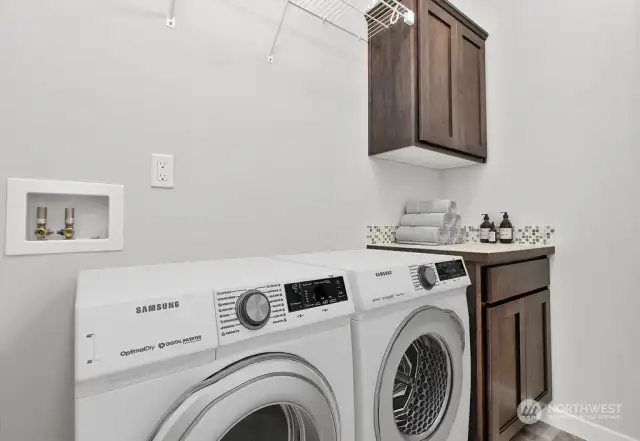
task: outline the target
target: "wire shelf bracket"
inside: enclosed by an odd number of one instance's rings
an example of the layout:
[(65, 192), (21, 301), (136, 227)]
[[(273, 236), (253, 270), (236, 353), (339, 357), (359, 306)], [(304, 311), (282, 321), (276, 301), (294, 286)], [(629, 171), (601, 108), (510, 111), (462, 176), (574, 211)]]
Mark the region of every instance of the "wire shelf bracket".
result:
[[(395, 24), (402, 18), (404, 23), (410, 26), (415, 23), (415, 13), (397, 0), (371, 0), (367, 11), (354, 4), (355, 0), (287, 0), (267, 59), (269, 63), (273, 63), (275, 50), (286, 15), (292, 6), (309, 14), (336, 28), (353, 36), (361, 41), (368, 42), (376, 35), (388, 29)], [(354, 22), (350, 19), (355, 15), (364, 18), (367, 24), (367, 34), (363, 35), (352, 29), (345, 23)]]
[(171, 28), (175, 28), (176, 24), (175, 16), (176, 2), (178, 0), (170, 0), (170, 6), (166, 21), (166, 25)]

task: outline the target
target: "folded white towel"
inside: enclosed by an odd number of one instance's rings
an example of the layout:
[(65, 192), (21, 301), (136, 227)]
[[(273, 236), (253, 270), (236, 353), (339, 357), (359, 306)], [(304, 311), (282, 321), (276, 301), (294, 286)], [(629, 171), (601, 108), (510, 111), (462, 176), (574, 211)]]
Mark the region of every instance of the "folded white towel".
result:
[(442, 245), (446, 243), (449, 238), (450, 231), (444, 228), (434, 227), (414, 227), (400, 226), (396, 232), (396, 242), (414, 242), (434, 244)]
[(411, 200), (406, 203), (405, 211), (407, 214), (428, 213), (457, 213), (457, 204), (452, 200), (441, 200), (423, 201)]
[(458, 240), (460, 233), (460, 229), (454, 226), (449, 230), (450, 232), (449, 238), (446, 243), (448, 245), (456, 244)]
[(451, 213), (421, 213), (419, 214), (407, 214), (403, 215), (400, 221), (400, 226), (422, 226), (439, 227), (447, 229), (454, 225), (455, 215)]
[(461, 216), (458, 214), (452, 216), (452, 224), (450, 228), (450, 234), (449, 238), (446, 243), (447, 245), (456, 244), (458, 240), (461, 233)]

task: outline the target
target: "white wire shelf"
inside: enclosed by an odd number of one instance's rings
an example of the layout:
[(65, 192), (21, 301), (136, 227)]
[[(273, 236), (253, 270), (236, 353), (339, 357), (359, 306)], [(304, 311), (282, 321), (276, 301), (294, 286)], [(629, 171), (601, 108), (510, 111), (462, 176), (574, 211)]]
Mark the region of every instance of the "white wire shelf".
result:
[[(273, 55), (289, 6), (294, 7), (312, 15), (326, 23), (363, 41), (368, 41), (376, 35), (388, 29), (402, 19), (407, 25), (413, 25), (415, 20), (415, 13), (397, 0), (377, 0), (369, 1), (369, 7), (365, 9), (358, 5), (355, 0), (287, 0), (281, 18), (268, 59), (269, 62), (273, 62)], [(358, 20), (366, 20), (367, 30), (366, 34), (361, 32), (362, 27)]]
[[(408, 25), (413, 25), (415, 20), (415, 13), (397, 0), (369, 0), (368, 7), (359, 4), (368, 0), (286, 0), (279, 24), (268, 58), (269, 63), (274, 61), (273, 56), (286, 15), (291, 7), (301, 10), (321, 20), (326, 23), (357, 38), (362, 41), (368, 42), (376, 35), (390, 28), (401, 20)], [(176, 24), (175, 16), (176, 0), (170, 0), (170, 6), (166, 22), (167, 26), (174, 28)], [(366, 32), (362, 32), (364, 28), (363, 19), (366, 25)]]

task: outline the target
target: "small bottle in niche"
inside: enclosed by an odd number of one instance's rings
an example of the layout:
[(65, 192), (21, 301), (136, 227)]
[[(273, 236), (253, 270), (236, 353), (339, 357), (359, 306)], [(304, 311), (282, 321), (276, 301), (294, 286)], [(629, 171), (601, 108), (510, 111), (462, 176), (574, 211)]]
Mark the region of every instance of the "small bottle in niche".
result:
[(513, 242), (513, 226), (509, 219), (508, 213), (503, 211), (503, 220), (500, 225), (499, 232), (499, 239), (501, 243), (509, 244)]
[(483, 214), (484, 216), (484, 222), (481, 224), (480, 229), (480, 242), (483, 243), (489, 243), (489, 232), (491, 227), (491, 223), (490, 223), (488, 214)]
[(496, 244), (497, 242), (497, 233), (496, 228), (494, 223), (492, 222), (488, 237), (488, 242), (491, 244)]

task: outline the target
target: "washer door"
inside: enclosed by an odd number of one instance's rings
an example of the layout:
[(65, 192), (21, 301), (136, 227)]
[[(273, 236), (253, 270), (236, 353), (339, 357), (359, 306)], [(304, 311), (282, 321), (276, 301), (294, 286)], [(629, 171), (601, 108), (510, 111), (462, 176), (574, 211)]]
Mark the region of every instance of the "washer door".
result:
[(465, 344), (464, 329), (461, 321), (453, 312), (431, 307), (425, 307), (415, 311), (399, 326), (388, 346), (379, 372), (374, 407), (375, 428), (377, 440), (392, 441), (446, 441), (456, 417), (461, 397), (463, 373), (462, 368), (462, 356)]
[(340, 441), (340, 425), (338, 409), (334, 395), (327, 381), (317, 370), (300, 358), (286, 354), (266, 354), (248, 358), (230, 366), (190, 389), (178, 399), (161, 420), (149, 437), (149, 441), (335, 441)]

